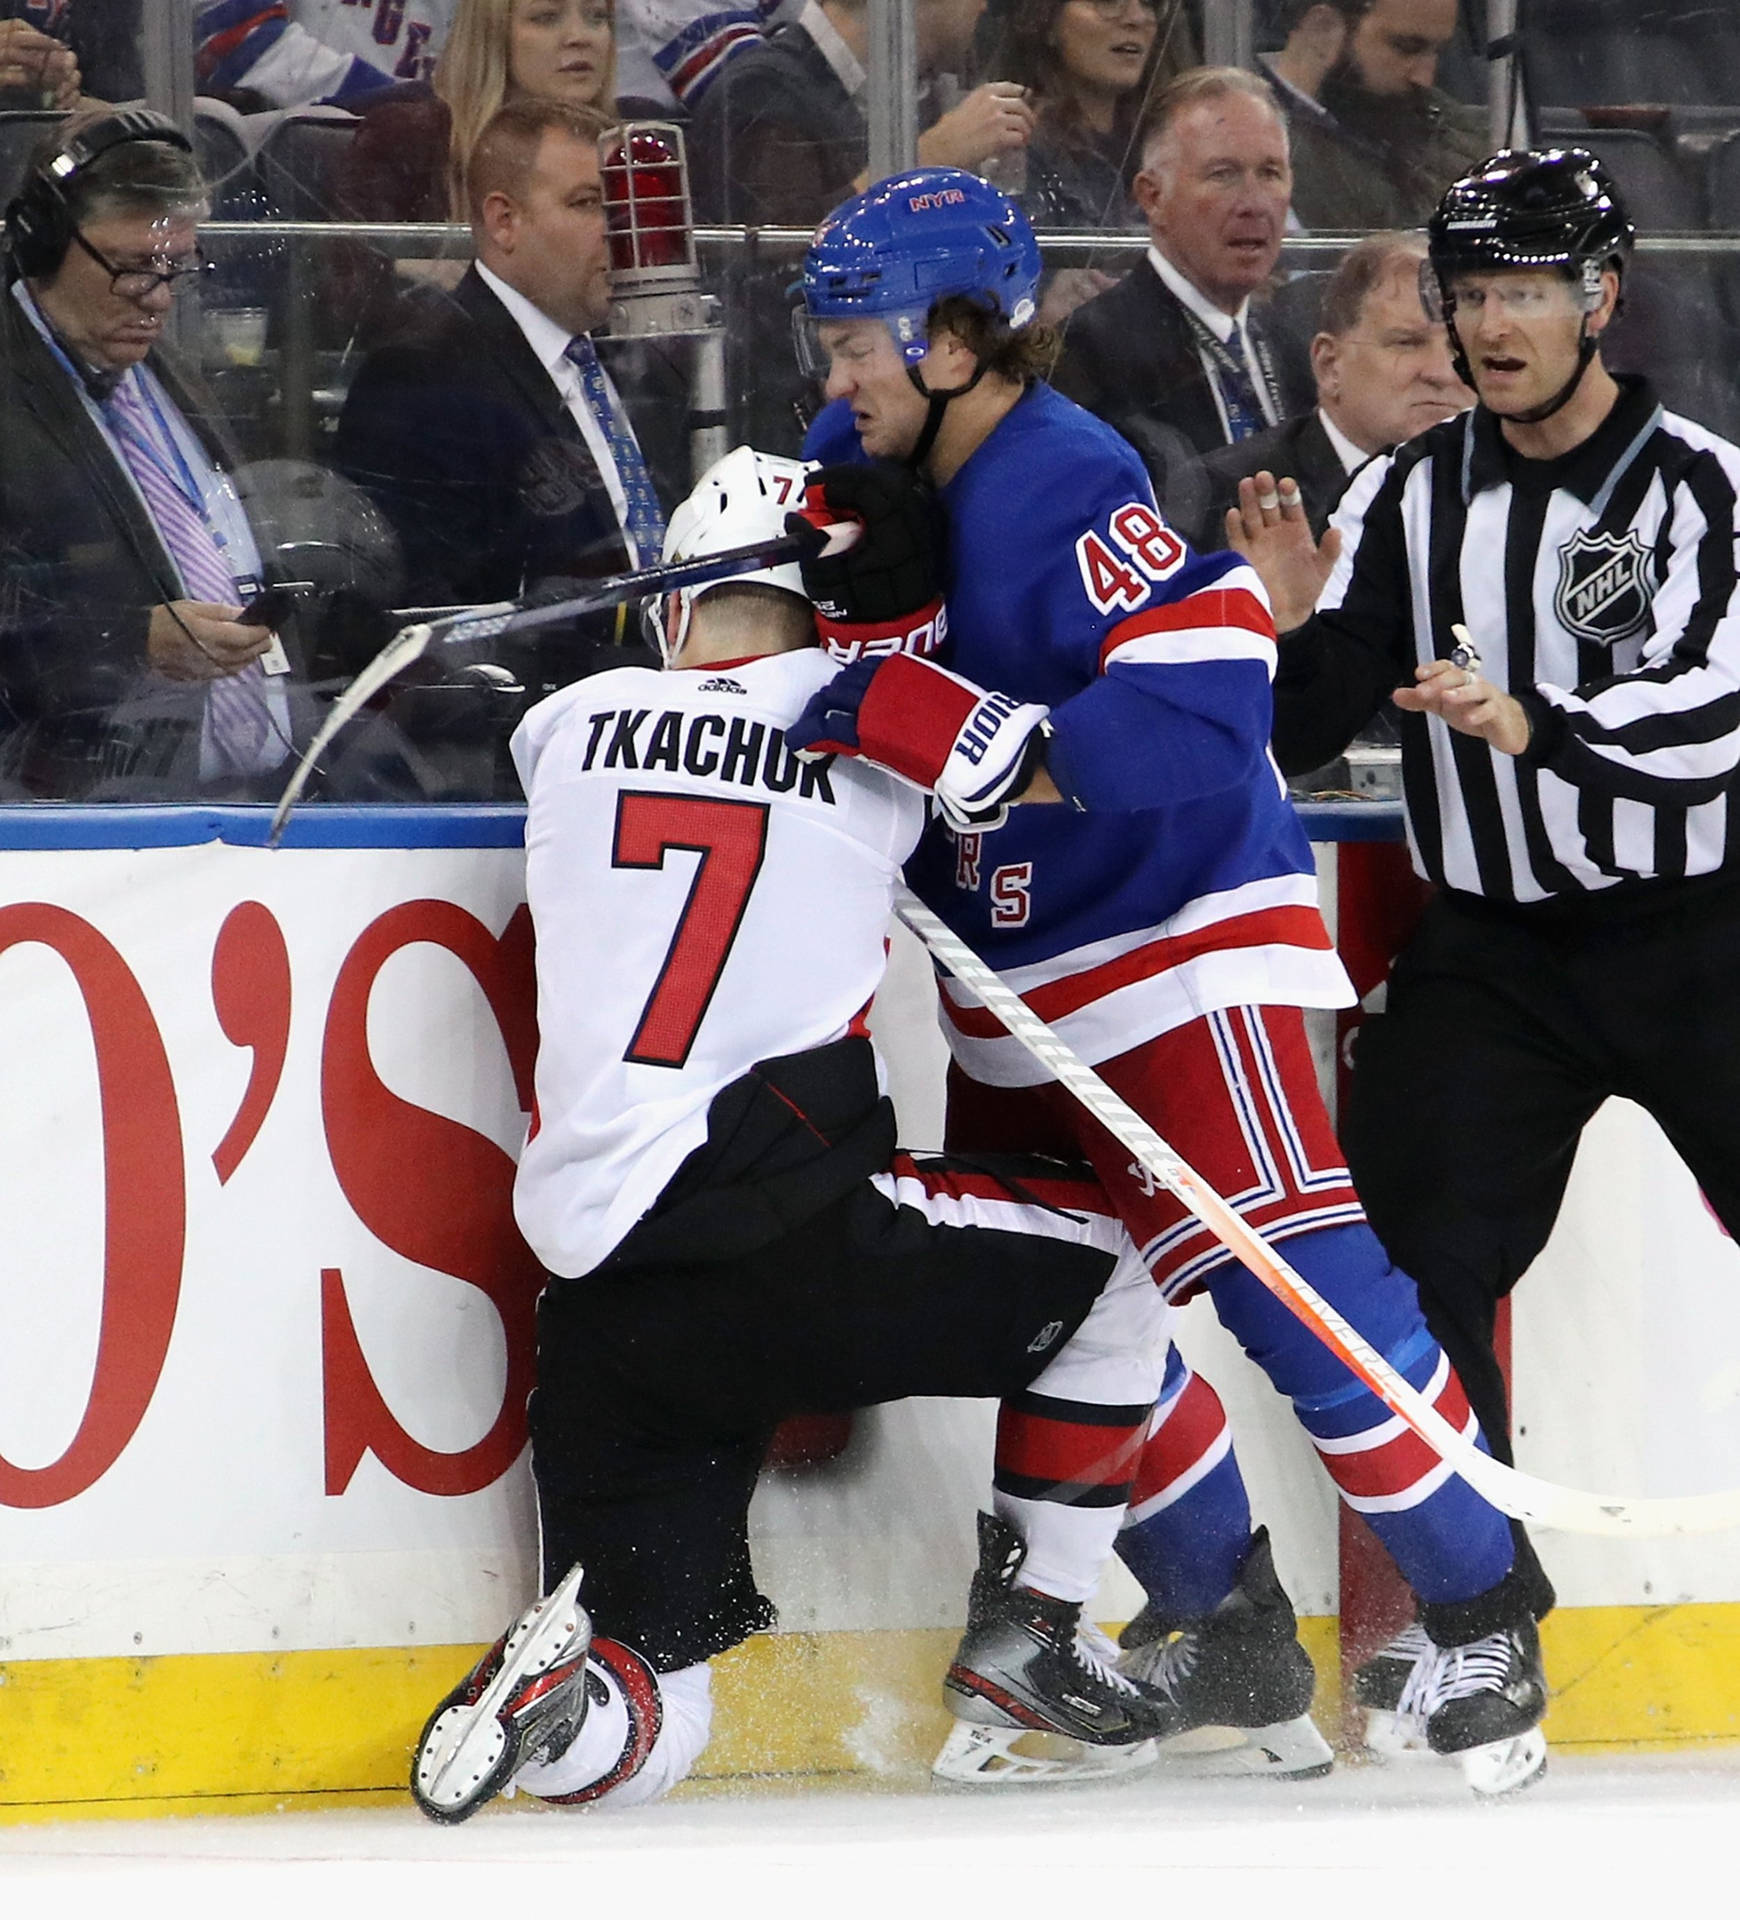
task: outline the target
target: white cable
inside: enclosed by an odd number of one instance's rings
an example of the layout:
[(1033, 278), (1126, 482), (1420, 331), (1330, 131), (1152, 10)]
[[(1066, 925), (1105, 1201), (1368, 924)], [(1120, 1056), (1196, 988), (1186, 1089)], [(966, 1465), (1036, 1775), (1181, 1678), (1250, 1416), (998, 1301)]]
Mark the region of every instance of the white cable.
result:
[(988, 966), (910, 891), (901, 887), (896, 895), (896, 913), (941, 962), (1136, 1158), (1407, 1425), (1489, 1503), (1515, 1518), (1566, 1532), (1643, 1537), (1712, 1532), (1740, 1525), (1740, 1491), (1662, 1498), (1596, 1494), (1547, 1482), (1496, 1461), (1456, 1430), (1287, 1261), (1256, 1232)]

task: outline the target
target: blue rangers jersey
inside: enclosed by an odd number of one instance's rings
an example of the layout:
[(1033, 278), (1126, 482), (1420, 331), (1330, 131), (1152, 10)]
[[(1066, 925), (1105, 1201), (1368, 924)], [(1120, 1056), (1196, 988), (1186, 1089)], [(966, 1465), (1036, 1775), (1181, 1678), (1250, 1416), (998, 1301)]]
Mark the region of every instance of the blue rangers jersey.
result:
[[(999, 831), (955, 836), (933, 823), (907, 872), (911, 884), (1088, 1061), (1103, 1061), (1211, 1011), (1246, 1004), (1340, 1007), (1354, 998), (1318, 908), (1313, 855), (1268, 751), (1275, 642), (1266, 596), (1257, 575), (1235, 554), (1196, 555), (1162, 522), (1141, 460), (1114, 431), (1042, 383), (1033, 385), (940, 493), (947, 521), (948, 666), (977, 683), (1053, 709), (1049, 769), (1074, 806), (1017, 806)], [(1045, 1071), (952, 981), (944, 982), (945, 1025), (955, 1057), (974, 1078), (996, 1086), (1037, 1084)], [(848, 407), (836, 401), (816, 419), (804, 453), (826, 464), (864, 458)]]

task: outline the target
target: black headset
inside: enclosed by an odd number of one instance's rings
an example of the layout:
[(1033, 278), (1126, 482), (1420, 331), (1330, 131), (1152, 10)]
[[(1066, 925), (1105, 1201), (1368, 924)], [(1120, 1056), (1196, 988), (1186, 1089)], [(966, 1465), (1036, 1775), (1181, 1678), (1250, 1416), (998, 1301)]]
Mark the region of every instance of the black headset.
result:
[(48, 278), (57, 272), (72, 244), (75, 227), (69, 193), (78, 178), (116, 147), (135, 142), (160, 143), (193, 154), (193, 142), (169, 116), (143, 108), (127, 108), (105, 116), (63, 142), (36, 164), (16, 197), (7, 206), (4, 223), (5, 245), (17, 272), (30, 279)]

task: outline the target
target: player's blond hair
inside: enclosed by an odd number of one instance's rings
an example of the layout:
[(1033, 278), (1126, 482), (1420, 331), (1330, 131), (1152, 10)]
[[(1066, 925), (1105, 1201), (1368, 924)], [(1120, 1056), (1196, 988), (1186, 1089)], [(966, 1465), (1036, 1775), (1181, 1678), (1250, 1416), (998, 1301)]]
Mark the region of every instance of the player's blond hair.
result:
[[(516, 0), (461, 0), (436, 68), (433, 88), (448, 107), (451, 119), (448, 165), (449, 200), (453, 218), (467, 218), (466, 178), (471, 156), (483, 132), (510, 97), (509, 52), (512, 17)], [(612, 13), (611, 46), (596, 108), (609, 121), (615, 118), (616, 61), (615, 0), (603, 0)]]

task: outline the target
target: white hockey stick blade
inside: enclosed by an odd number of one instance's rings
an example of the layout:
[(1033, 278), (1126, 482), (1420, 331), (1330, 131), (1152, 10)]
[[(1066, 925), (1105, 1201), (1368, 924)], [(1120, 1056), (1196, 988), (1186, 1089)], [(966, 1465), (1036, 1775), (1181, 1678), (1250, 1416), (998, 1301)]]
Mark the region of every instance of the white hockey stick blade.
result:
[(532, 1604), (507, 1634), (501, 1665), (474, 1703), (457, 1703), (436, 1715), (424, 1732), (414, 1763), (414, 1787), (419, 1802), (438, 1819), (460, 1819), (507, 1784), (501, 1768), (510, 1740), (502, 1716), (520, 1684), (571, 1655), (590, 1641), (590, 1620), (577, 1599), (583, 1571), (577, 1564), (550, 1595)]
[(1130, 1107), (990, 968), (909, 890), (897, 890), (896, 913), (938, 959), (1225, 1247), (1453, 1470), (1490, 1503), (1512, 1517), (1562, 1531), (1611, 1536), (1650, 1537), (1718, 1531), (1740, 1526), (1740, 1490), (1674, 1497), (1637, 1497), (1592, 1493), (1543, 1480), (1500, 1463), (1454, 1427), (1330, 1304)]
[(1254, 1777), (1281, 1781), (1326, 1777), (1334, 1768), (1334, 1752), (1308, 1714), (1297, 1719), (1259, 1728), (1203, 1728), (1173, 1736), (1159, 1745), (1158, 1764), (1163, 1773), (1192, 1778)]
[(1124, 1746), (1094, 1746), (1065, 1736), (1012, 1726), (992, 1726), (957, 1720), (931, 1768), (935, 1778), (984, 1789), (1039, 1784), (1056, 1784), (1127, 1775), (1146, 1770), (1157, 1762), (1157, 1743), (1149, 1739)]
[(300, 759), (274, 811), (266, 844), (277, 847), (286, 823), (326, 745), (370, 698), (427, 649), (434, 630), (430, 622), (417, 622), (400, 630), (356, 676), (329, 709), (328, 714)]

